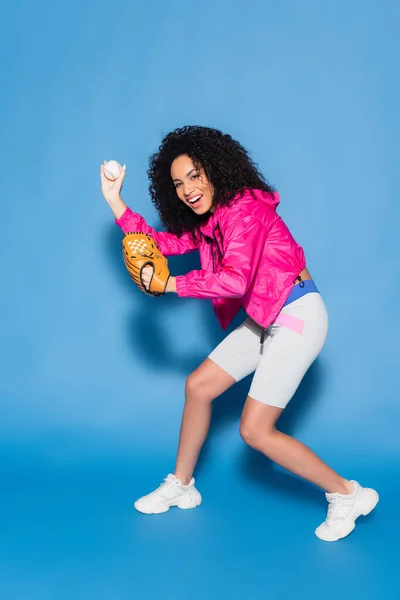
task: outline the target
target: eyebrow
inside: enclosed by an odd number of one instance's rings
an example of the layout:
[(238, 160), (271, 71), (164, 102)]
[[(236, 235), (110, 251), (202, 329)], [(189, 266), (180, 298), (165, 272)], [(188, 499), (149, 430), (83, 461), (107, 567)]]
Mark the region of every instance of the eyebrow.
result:
[[(194, 168), (192, 169), (187, 173), (185, 177), (187, 177), (191, 175), (194, 171), (198, 171), (196, 170), (198, 169)], [(180, 179), (176, 178), (172, 180), (175, 182), (176, 181), (180, 181)]]

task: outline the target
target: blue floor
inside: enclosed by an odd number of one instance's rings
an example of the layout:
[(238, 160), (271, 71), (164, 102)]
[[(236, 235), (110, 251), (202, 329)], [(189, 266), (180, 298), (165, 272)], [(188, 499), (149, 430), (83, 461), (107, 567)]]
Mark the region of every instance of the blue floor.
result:
[[(44, 436), (28, 443), (9, 442), (1, 448), (2, 471), (0, 559), (1, 577), (0, 598), (10, 600), (112, 600), (189, 597), (194, 600), (205, 598), (324, 598), (394, 599), (400, 596), (395, 573), (398, 565), (398, 539), (397, 502), (400, 486), (389, 465), (367, 463), (353, 464), (354, 473), (361, 483), (373, 483), (382, 496), (374, 513), (358, 520), (356, 530), (347, 538), (335, 544), (322, 543), (314, 535), (314, 529), (325, 517), (326, 505), (323, 494), (312, 486), (273, 466), (266, 459), (239, 443), (220, 453), (215, 447), (201, 464), (197, 481), (204, 503), (194, 511), (174, 509), (163, 515), (147, 516), (137, 513), (132, 506), (134, 499), (155, 487), (166, 473), (174, 452), (161, 456), (147, 456), (106, 439), (92, 446), (77, 436)], [(340, 459), (336, 466), (346, 468), (346, 460)]]

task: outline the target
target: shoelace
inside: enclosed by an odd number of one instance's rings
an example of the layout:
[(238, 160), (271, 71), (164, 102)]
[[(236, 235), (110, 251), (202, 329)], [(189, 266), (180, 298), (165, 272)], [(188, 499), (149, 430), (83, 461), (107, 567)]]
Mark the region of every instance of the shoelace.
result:
[(340, 508), (341, 504), (341, 497), (337, 497), (329, 500), (329, 503), (327, 516), (326, 521), (328, 522), (333, 519), (335, 518), (337, 510)]
[(172, 481), (166, 478), (165, 477), (163, 483), (152, 493), (156, 493), (158, 492), (174, 486), (178, 485), (178, 480)]

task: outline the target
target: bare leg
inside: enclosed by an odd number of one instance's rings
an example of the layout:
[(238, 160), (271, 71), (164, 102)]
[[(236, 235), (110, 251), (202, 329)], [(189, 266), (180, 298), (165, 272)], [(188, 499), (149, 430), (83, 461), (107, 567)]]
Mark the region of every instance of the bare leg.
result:
[(306, 446), (297, 440), (277, 430), (275, 424), (282, 412), (282, 409), (264, 404), (248, 397), (242, 415), (240, 432), (242, 437), (247, 444), (266, 455), (270, 459), (284, 468), (318, 486), (329, 493), (349, 494), (353, 492), (353, 484), (342, 477), (326, 464)]
[(220, 395), (235, 383), (234, 378), (208, 358), (187, 378), (185, 393), (186, 398), (183, 412), (175, 471), (175, 476), (181, 480), (185, 486), (190, 482), (202, 447), (208, 434), (212, 411), (212, 401)]

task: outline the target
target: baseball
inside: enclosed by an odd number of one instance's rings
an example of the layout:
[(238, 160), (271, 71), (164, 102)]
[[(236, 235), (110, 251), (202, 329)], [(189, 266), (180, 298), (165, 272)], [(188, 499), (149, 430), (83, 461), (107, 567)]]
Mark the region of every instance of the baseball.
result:
[(121, 172), (121, 168), (118, 162), (114, 160), (112, 160), (107, 162), (104, 166), (104, 174), (109, 181), (114, 181), (119, 177)]

